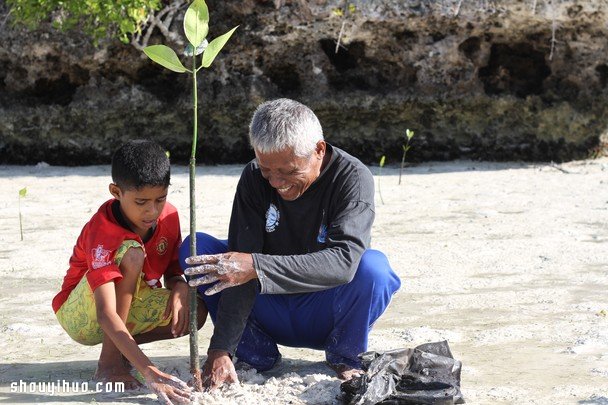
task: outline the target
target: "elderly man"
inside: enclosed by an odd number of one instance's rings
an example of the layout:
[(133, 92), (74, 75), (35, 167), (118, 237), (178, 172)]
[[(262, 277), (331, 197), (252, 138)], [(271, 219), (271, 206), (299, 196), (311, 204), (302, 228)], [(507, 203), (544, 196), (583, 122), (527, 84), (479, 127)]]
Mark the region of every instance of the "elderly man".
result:
[(182, 266), (198, 265), (185, 270), (187, 275), (204, 275), (190, 281), (191, 285), (198, 285), (213, 321), (214, 328), (203, 373), (203, 381), (212, 388), (237, 379), (232, 359), (233, 355), (260, 371), (271, 369), (281, 357), (276, 344), (324, 350), (328, 363), (343, 380), (361, 372), (358, 354), (367, 350), (369, 329), (383, 312), (400, 286), (400, 281), (381, 252), (369, 249), (371, 228), (374, 218), (374, 187), (372, 174), (359, 160), (325, 142), (321, 126), (315, 114), (305, 105), (289, 99), (279, 99), (260, 105), (254, 114), (250, 127), (250, 141), (257, 157), (243, 169), (234, 200), (227, 243), (205, 234), (197, 233), (197, 256), (189, 258), (188, 241), (184, 241), (181, 251)]

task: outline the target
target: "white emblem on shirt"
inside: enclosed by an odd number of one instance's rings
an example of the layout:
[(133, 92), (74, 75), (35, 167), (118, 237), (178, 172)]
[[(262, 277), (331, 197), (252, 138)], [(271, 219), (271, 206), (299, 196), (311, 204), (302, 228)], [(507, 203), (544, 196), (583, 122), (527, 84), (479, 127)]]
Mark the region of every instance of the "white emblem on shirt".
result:
[(280, 213), (277, 208), (274, 204), (270, 204), (265, 216), (266, 218), (266, 223), (265, 228), (267, 233), (273, 232), (277, 227), (279, 225)]
[(93, 269), (104, 267), (111, 264), (110, 255), (111, 251), (104, 249), (102, 244), (99, 244), (97, 247), (91, 250), (92, 260), (91, 265)]

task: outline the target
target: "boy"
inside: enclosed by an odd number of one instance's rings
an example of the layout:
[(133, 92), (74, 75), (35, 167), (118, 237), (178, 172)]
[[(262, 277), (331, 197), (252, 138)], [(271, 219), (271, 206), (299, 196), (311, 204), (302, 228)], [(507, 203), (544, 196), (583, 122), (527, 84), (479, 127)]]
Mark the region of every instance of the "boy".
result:
[[(190, 390), (184, 382), (157, 369), (140, 349), (137, 344), (178, 337), (189, 333), (188, 288), (178, 262), (178, 254), (181, 238), (179, 219), (176, 209), (166, 201), (170, 179), (170, 163), (165, 151), (155, 142), (135, 139), (118, 148), (112, 159), (112, 181), (108, 189), (114, 198), (104, 203), (84, 227), (76, 243), (61, 290), (53, 300), (52, 305), (60, 324), (75, 341), (87, 345), (103, 343), (95, 378), (105, 381), (123, 382), (128, 389), (142, 385), (130, 374), (130, 363), (141, 373), (150, 389), (167, 402), (188, 400)], [(198, 314), (198, 328), (202, 327), (208, 312), (199, 299)], [(163, 275), (167, 289), (161, 287), (160, 277)]]

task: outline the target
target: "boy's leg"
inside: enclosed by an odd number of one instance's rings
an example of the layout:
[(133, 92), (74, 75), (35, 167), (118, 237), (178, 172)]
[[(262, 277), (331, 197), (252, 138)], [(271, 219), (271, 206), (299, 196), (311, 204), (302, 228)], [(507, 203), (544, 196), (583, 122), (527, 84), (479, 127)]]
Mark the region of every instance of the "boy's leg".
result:
[[(143, 281), (141, 271), (143, 267), (143, 252), (139, 243), (135, 241), (127, 240), (118, 250), (114, 262), (119, 265), (123, 274), (123, 280), (115, 285), (116, 296), (123, 295), (119, 287), (123, 288), (128, 292), (133, 290), (128, 316), (125, 323), (130, 333), (138, 344), (164, 339), (173, 338), (170, 329), (171, 317), (164, 319), (163, 315), (167, 305), (170, 291), (164, 288), (152, 289)], [(72, 339), (81, 344), (92, 345), (103, 343), (100, 359), (100, 367), (97, 372), (98, 377), (106, 379), (111, 378), (116, 381), (120, 376), (132, 381), (132, 377), (128, 373), (131, 367), (122, 354), (118, 352), (110, 339), (104, 339), (104, 334), (97, 320), (96, 307), (93, 293), (85, 276), (74, 289), (66, 301), (56, 314), (60, 324)], [(206, 317), (206, 311), (201, 301), (199, 308), (199, 325), (202, 326)], [(135, 283), (132, 282), (135, 275)]]
[[(159, 326), (147, 332), (144, 332), (133, 336), (135, 340), (138, 344), (144, 344), (146, 343), (175, 338), (171, 331), (171, 322), (164, 326)], [(206, 320), (207, 314), (207, 309), (203, 301), (199, 297), (198, 301), (197, 312), (197, 329), (201, 329)], [(150, 289), (153, 294), (159, 290), (167, 291), (169, 296), (171, 290), (161, 289)], [(144, 307), (144, 310), (139, 312), (146, 312), (148, 308), (144, 302), (140, 306)], [(188, 328), (185, 333), (189, 333), (189, 328)], [(131, 312), (138, 312), (137, 309)], [(169, 320), (172, 320), (170, 316)]]
[[(247, 323), (236, 352), (236, 356), (239, 360), (247, 363), (259, 371), (269, 370), (281, 358), (275, 341), (261, 329), (254, 318), (250, 316)], [(227, 241), (218, 239), (205, 233), (197, 232), (197, 255), (208, 254), (217, 254), (227, 252)], [(285, 307), (281, 307), (280, 302), (271, 309), (267, 304), (269, 296), (257, 295), (253, 311), (272, 312), (285, 319), (288, 312)], [(212, 321), (215, 322), (221, 292), (207, 297), (203, 292), (211, 285), (204, 285), (198, 289), (204, 301)], [(186, 269), (185, 259), (190, 256), (189, 244), (190, 238), (189, 236), (184, 239), (180, 249), (180, 262), (182, 269)], [(269, 311), (264, 311), (265, 307)]]
[[(141, 276), (137, 281), (136, 290), (131, 302), (126, 323), (127, 328), (137, 343), (141, 344), (160, 340), (173, 339), (174, 337), (171, 331), (171, 327), (172, 317), (170, 313), (166, 319), (164, 316), (172, 290), (165, 288), (151, 288), (144, 282)], [(197, 325), (199, 329), (203, 326), (207, 316), (207, 312), (203, 302), (199, 298), (197, 316), (198, 318)], [(116, 256), (115, 260), (118, 264), (126, 259), (120, 254), (126, 252), (129, 247), (139, 247), (139, 243), (132, 241), (125, 241)], [(130, 245), (135, 242), (136, 246)], [(127, 249), (123, 249), (126, 245)]]
[[(116, 311), (126, 326), (130, 310), (143, 267), (145, 255), (140, 245), (134, 241), (127, 241), (118, 251), (115, 261), (119, 266), (123, 277), (121, 281), (115, 284), (116, 298)], [(104, 334), (102, 343), (102, 347), (95, 376), (93, 377), (105, 381), (119, 381), (124, 382), (132, 387), (141, 385), (130, 373), (130, 369), (126, 365), (122, 354), (111, 339)]]

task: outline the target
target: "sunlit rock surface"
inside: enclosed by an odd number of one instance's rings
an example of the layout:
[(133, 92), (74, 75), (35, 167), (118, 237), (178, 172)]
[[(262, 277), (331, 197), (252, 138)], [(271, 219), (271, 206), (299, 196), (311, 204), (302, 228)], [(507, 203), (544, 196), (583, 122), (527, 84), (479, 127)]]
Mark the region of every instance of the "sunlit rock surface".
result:
[[(198, 163), (243, 162), (253, 157), (247, 142), (248, 119), (259, 102), (286, 96), (309, 104), (320, 117), (327, 140), (371, 163), (387, 154), (387, 165), (400, 162), (406, 127), (416, 131), (408, 161), (463, 158), (498, 160), (567, 160), (598, 155), (606, 150), (608, 123), (608, 6), (603, 0), (549, 1), (417, 1), (409, 0), (351, 1), (355, 10), (340, 16), (335, 11), (344, 1), (254, 1), (224, 2), (209, 0), (212, 38), (237, 25), (241, 25), (212, 67), (199, 72), (200, 149)], [(71, 165), (109, 162), (112, 151), (125, 139), (144, 137), (157, 140), (170, 150), (173, 162), (186, 162), (190, 152), (192, 111), (190, 77), (165, 70), (146, 59), (136, 48), (116, 42), (105, 42), (96, 47), (78, 33), (57, 33), (45, 27), (33, 33), (12, 25), (4, 3), (0, 4), (0, 121), (0, 163), (46, 163)], [(157, 35), (149, 43), (167, 43), (177, 49), (184, 48)], [(171, 29), (181, 33), (182, 20), (175, 20)], [(338, 52), (335, 44), (343, 25)]]

